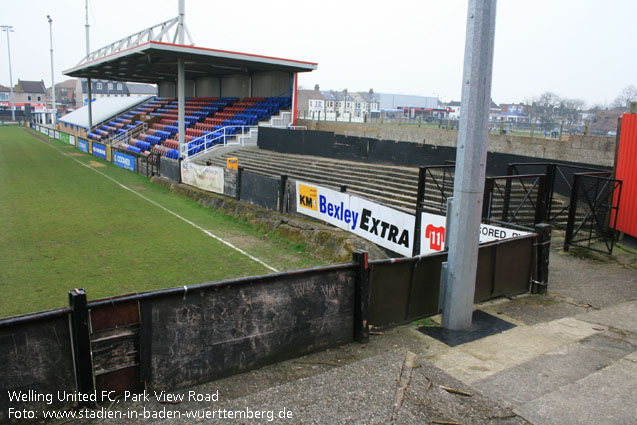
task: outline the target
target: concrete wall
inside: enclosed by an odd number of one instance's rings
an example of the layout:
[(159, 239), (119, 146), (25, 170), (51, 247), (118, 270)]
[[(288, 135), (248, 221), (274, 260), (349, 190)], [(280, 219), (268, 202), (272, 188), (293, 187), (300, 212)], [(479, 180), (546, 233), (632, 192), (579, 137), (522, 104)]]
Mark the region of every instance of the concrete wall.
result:
[(176, 97), (176, 84), (172, 82), (161, 82), (158, 86), (158, 96), (161, 97)]
[[(547, 160), (555, 160), (590, 164), (609, 167), (614, 165), (616, 142), (614, 137), (573, 135), (566, 141), (505, 135), (489, 135), (488, 152), (502, 153), (539, 158)], [(378, 139), (423, 143), (427, 145), (455, 147), (457, 142), (457, 132), (433, 128), (420, 128), (413, 126), (401, 126), (394, 124), (342, 123), (323, 121), (299, 120), (296, 125), (307, 126), (308, 130), (328, 131), (349, 136), (368, 137)]]
[(289, 73), (281, 72), (262, 72), (253, 74), (252, 79), (252, 97), (271, 97), (278, 96), (290, 90), (291, 86), (291, 77)]
[(250, 96), (250, 77), (243, 75), (232, 75), (228, 76), (222, 77), (221, 82), (221, 89), (222, 97), (233, 97), (242, 98)]
[(196, 97), (219, 97), (219, 79), (211, 77), (203, 77), (196, 80)]

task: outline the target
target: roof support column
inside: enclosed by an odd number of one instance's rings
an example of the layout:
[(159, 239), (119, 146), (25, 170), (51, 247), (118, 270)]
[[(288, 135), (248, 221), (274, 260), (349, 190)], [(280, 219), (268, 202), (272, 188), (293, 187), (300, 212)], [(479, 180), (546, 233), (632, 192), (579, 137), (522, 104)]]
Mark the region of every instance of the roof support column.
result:
[(292, 120), (291, 125), (294, 126), (296, 125), (297, 117), (297, 97), (298, 77), (297, 79), (298, 74), (294, 71), (292, 74), (292, 95), (291, 104)]
[(183, 153), (183, 146), (185, 142), (185, 123), (184, 119), (185, 113), (185, 64), (183, 58), (179, 58), (178, 61), (177, 92), (178, 106), (178, 119), (179, 145), (180, 157)]
[(488, 126), (493, 58), (496, 6), (497, 0), (469, 0), (467, 20), (460, 122), (459, 126), (452, 211), (449, 220), (448, 236), (449, 246), (446, 286), (443, 301), (443, 314), (442, 327), (452, 330), (466, 330), (471, 328), (477, 267), (481, 215), (486, 167)]
[(89, 132), (92, 131), (92, 126), (93, 128), (92, 121), (92, 81), (89, 77), (87, 80), (87, 88), (88, 86), (87, 92), (88, 98), (87, 96), (88, 112), (88, 124)]
[[(179, 152), (181, 158), (183, 151), (183, 146), (185, 142), (185, 123), (184, 119), (185, 113), (185, 66), (184, 59), (180, 57), (178, 61), (177, 91), (178, 105), (178, 112)], [(185, 0), (179, 0), (178, 5), (178, 43), (182, 46), (184, 43), (184, 28), (185, 6)]]

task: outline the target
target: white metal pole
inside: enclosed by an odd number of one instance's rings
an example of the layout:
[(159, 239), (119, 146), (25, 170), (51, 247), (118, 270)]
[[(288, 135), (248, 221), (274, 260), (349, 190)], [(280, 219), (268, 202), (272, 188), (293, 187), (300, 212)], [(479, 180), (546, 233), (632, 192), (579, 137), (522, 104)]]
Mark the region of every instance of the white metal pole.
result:
[(471, 327), (477, 267), (479, 236), (486, 168), (488, 125), (492, 73), (495, 26), (496, 0), (469, 0), (466, 34), (461, 107), (456, 160), (453, 205), (449, 222), (449, 247), (446, 286), (444, 297), (442, 327), (452, 330), (465, 330)]
[[(89, 133), (92, 129), (92, 83), (91, 78), (87, 78), (87, 85), (88, 103), (87, 101), (88, 109), (88, 125)], [(86, 0), (85, 5), (85, 11), (86, 17), (85, 21), (86, 45), (86, 52), (87, 62), (90, 52), (89, 33), (88, 10), (88, 0)]]
[(11, 60), (10, 47), (10, 43), (9, 32), (13, 32), (13, 26), (1, 26), (2, 30), (7, 32), (8, 59), (10, 76), (10, 97), (12, 116), (12, 121), (15, 121), (15, 106), (13, 93), (12, 72)]
[(53, 51), (52, 36), (52, 20), (50, 16), (51, 15), (47, 15), (47, 19), (49, 23), (50, 29), (50, 52), (51, 66), (52, 88), (52, 123), (54, 128), (56, 127), (56, 123), (57, 119), (55, 88), (54, 77)]
[[(178, 113), (179, 151), (181, 156), (184, 143), (185, 143), (185, 90), (185, 64), (183, 58), (178, 58), (177, 92), (178, 104)], [(184, 45), (184, 26), (185, 4), (185, 0), (179, 0), (178, 7), (179, 7), (178, 16), (178, 38), (179, 44)]]

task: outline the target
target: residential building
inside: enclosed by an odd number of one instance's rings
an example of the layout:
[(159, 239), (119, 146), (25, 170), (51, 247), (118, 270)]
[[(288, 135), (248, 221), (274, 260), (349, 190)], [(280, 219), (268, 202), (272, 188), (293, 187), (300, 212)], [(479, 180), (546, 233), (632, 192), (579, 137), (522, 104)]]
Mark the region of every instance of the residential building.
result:
[[(116, 81), (95, 79), (91, 81), (91, 92), (93, 99), (105, 97), (119, 97), (143, 95), (157, 95), (157, 87), (149, 84), (131, 83)], [(88, 87), (86, 79), (78, 79), (76, 82), (76, 96), (79, 102), (80, 97), (82, 104), (86, 103), (88, 96)]]
[(47, 93), (43, 80), (39, 81), (30, 81), (18, 79), (18, 83), (14, 87), (14, 101), (17, 106), (23, 106), (29, 104), (33, 109), (40, 110), (46, 107)]
[(350, 92), (346, 89), (339, 91), (330, 90), (326, 91), (321, 91), (319, 85), (315, 85), (314, 90), (298, 90), (298, 113), (301, 118), (306, 117), (316, 119), (323, 118), (332, 119), (348, 119), (354, 117), (362, 120), (371, 113), (380, 111), (378, 96), (374, 94), (373, 89), (368, 92)]
[[(444, 104), (443, 105), (446, 109), (448, 113), (448, 119), (453, 120), (459, 120), (461, 115), (461, 101), (452, 101)], [(490, 101), (489, 116), (489, 122), (500, 121), (501, 117), (501, 107), (492, 100)]]
[[(74, 110), (81, 106), (76, 104), (76, 79), (69, 79), (56, 85), (56, 103), (58, 110), (58, 112), (63, 113)], [(47, 88), (47, 98), (51, 100), (51, 88)]]
[(530, 117), (529, 113), (531, 109), (529, 106), (521, 103), (517, 104), (500, 104), (500, 112), (501, 120), (507, 122), (516, 122), (527, 123), (530, 121)]

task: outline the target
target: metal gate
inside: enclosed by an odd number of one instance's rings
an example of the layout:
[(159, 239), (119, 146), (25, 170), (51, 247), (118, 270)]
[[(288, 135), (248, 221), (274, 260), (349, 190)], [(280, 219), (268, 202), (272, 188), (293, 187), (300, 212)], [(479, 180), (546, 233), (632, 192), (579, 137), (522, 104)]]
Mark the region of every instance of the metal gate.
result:
[(525, 175), (515, 175), (492, 177), (488, 177), (485, 184), (483, 208), (483, 222), (511, 225), (532, 230), (536, 224), (541, 222), (545, 212), (546, 174), (527, 174)]
[[(589, 167), (585, 167), (549, 162), (534, 162), (532, 163), (510, 163), (507, 167), (507, 175), (542, 174), (546, 174), (546, 185), (544, 207), (545, 207), (542, 222), (550, 223), (555, 227), (565, 229), (568, 219), (568, 213), (570, 202), (570, 198), (573, 188), (574, 174), (578, 173), (605, 172), (605, 170)], [(611, 172), (607, 172), (607, 177), (611, 176)]]
[(600, 252), (612, 254), (616, 233), (616, 227), (621, 195), (622, 181), (607, 177), (607, 171), (597, 173), (583, 173), (575, 174), (573, 189), (571, 195), (568, 220), (563, 250), (567, 251), (570, 246), (574, 246)]

